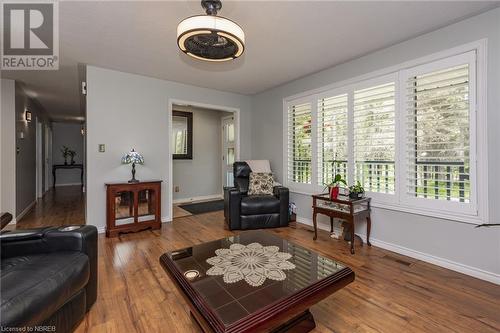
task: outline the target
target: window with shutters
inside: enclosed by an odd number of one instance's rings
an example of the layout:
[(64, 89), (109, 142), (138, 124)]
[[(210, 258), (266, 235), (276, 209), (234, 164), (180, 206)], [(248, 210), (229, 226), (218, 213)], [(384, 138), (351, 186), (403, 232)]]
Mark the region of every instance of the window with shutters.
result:
[(318, 136), (317, 140), (318, 146), (318, 184), (323, 185), (332, 183), (335, 174), (340, 174), (347, 180), (348, 168), (348, 94), (342, 94), (336, 96), (321, 98), (318, 101)]
[[(351, 185), (359, 181), (376, 206), (463, 221), (484, 221), (488, 212), (487, 201), (486, 124), (483, 87), (477, 82), (483, 82), (484, 66), (477, 67), (484, 63), (484, 50), (479, 43), (477, 48), (465, 50), (461, 53), (454, 51), (446, 56), (435, 56), (433, 61), (420, 59), (404, 64), (398, 70), (393, 67), (384, 75), (375, 76), (367, 80), (351, 80), (345, 85), (337, 84), (335, 88), (304, 95), (299, 98), (285, 103), (285, 150), (287, 182), (291, 190), (303, 193), (318, 193), (340, 173)], [(483, 62), (476, 62), (479, 53)]]
[(291, 104), (288, 107), (288, 175), (287, 177), (289, 182), (301, 184), (310, 184), (312, 180), (312, 122), (311, 103)]
[(426, 200), (414, 200), (422, 205), (428, 205), (425, 201), (436, 201), (441, 209), (446, 209), (446, 202), (454, 203), (449, 209), (474, 212), (474, 201), (471, 183), (475, 169), (472, 142), (474, 118), (475, 64), (473, 52), (409, 69), (404, 77), (405, 88), (406, 128), (405, 136), (406, 184), (404, 191), (407, 197)]
[(395, 188), (395, 82), (389, 82), (384, 84), (377, 85), (354, 91), (353, 130), (355, 180), (360, 182), (367, 192), (373, 192), (394, 194)]

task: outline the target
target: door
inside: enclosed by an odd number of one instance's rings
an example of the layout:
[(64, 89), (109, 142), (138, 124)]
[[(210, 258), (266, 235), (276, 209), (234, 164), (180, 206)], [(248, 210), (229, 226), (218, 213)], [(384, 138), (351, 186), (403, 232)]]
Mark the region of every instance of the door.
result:
[(234, 116), (231, 116), (222, 118), (222, 174), (223, 186), (226, 187), (226, 186), (230, 187), (234, 186), (233, 177), (233, 164), (236, 158), (235, 131)]

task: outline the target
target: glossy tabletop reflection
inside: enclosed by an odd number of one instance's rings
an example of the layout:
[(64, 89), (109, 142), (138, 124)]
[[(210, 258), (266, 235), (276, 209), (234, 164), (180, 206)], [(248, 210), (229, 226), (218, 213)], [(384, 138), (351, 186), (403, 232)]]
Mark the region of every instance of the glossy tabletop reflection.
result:
[(166, 253), (160, 259), (162, 265), (171, 274), (195, 305), (207, 311), (226, 327), (280, 303), (308, 288), (321, 288), (333, 284), (338, 280), (345, 279), (347, 275), (355, 276), (350, 269), (341, 263), (303, 247), (264, 231), (247, 231), (234, 236)]

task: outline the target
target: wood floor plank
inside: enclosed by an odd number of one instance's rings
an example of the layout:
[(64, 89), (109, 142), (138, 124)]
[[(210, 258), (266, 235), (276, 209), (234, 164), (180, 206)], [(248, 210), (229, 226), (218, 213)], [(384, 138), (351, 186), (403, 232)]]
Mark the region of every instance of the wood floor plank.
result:
[[(312, 233), (309, 227), (299, 224), (294, 228), (281, 228), (268, 231), (343, 262), (356, 272), (356, 281), (311, 308), (317, 324), (316, 333), (347, 332), (500, 332), (500, 286), (483, 281), (411, 258), (378, 248), (365, 246), (358, 248), (355, 255), (351, 255), (348, 246), (342, 241), (331, 239), (327, 232), (320, 231), (317, 242), (312, 240)], [(99, 235), (98, 284), (98, 299), (77, 329), (78, 333), (99, 332), (199, 332), (199, 328), (191, 319), (188, 307), (170, 279), (161, 267), (158, 260), (160, 255), (165, 252), (229, 236), (235, 233), (224, 229), (222, 211), (176, 218), (172, 223), (164, 223), (161, 230), (149, 231), (109, 238)], [(19, 229), (51, 225), (81, 224), (83, 220), (83, 194), (77, 188), (65, 187), (48, 194), (37, 205), (33, 211), (17, 224)]]

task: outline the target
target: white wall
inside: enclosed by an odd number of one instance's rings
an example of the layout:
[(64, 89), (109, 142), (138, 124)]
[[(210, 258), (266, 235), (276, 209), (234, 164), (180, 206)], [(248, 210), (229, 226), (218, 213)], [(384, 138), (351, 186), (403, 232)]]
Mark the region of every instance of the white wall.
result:
[[(500, 8), (488, 12), (354, 60), (288, 83), (255, 96), (252, 101), (253, 107), (253, 158), (270, 159), (273, 169), (281, 179), (283, 167), (282, 149), (283, 145), (282, 120), (284, 98), (292, 95), (365, 74), (423, 56), (484, 38), (488, 39), (488, 90), (487, 111), (488, 123), (489, 193), (490, 223), (500, 223), (500, 208), (499, 202), (500, 175), (497, 170), (500, 163), (500, 151), (498, 147), (500, 136), (498, 129), (500, 122)], [(377, 245), (430, 261), (495, 282), (500, 283), (500, 228), (484, 228), (474, 229), (473, 225), (382, 209), (374, 209), (373, 216), (372, 236)], [(299, 216), (311, 220), (311, 200), (309, 196), (293, 193), (290, 201), (297, 203)]]
[(221, 118), (233, 114), (231, 113), (214, 110), (191, 107), (176, 107), (175, 110), (190, 112), (193, 114), (193, 160), (173, 160), (173, 187), (179, 186), (179, 192), (173, 192), (173, 199), (177, 201), (189, 201), (191, 198), (220, 195), (222, 194), (222, 160), (221, 162), (222, 150)]
[[(119, 164), (123, 154), (133, 148), (142, 153), (146, 164), (137, 166), (137, 178), (142, 180), (153, 179), (163, 179), (162, 192), (162, 216), (164, 221), (171, 218), (171, 209), (168, 205), (167, 179), (170, 171), (168, 149), (170, 142), (168, 135), (168, 107), (169, 99), (174, 99), (236, 108), (240, 108), (241, 134), (241, 159), (251, 158), (252, 141), (251, 136), (251, 97), (229, 93), (136, 75), (90, 66), (87, 66), (87, 84), (88, 88), (87, 101), (87, 195), (86, 218), (88, 224), (97, 225), (101, 230), (105, 227), (106, 209), (105, 181), (127, 181), (130, 177), (130, 166)], [(98, 153), (98, 147), (101, 143), (106, 145), (106, 153)]]
[[(42, 133), (44, 132), (45, 126), (49, 126), (49, 119), (46, 112), (37, 100), (28, 97), (20, 83), (16, 81), (15, 88), (15, 116), (16, 146), (19, 151), (16, 154), (16, 218), (18, 221), (34, 204), (36, 200), (36, 119), (42, 123)], [(32, 112), (32, 121), (28, 123), (25, 119), (25, 111), (26, 109)], [(45, 173), (42, 169), (42, 185), (44, 181)], [(45, 153), (42, 148), (42, 161), (45, 159)], [(24, 133), (24, 138), (20, 138), (19, 133)], [(44, 136), (42, 134), (42, 147), (43, 147)], [(41, 167), (44, 168), (43, 162)]]
[[(75, 151), (76, 155), (74, 159), (76, 164), (83, 164), (84, 157), (83, 142), (83, 137), (81, 133), (82, 124), (76, 123), (54, 122), (52, 124), (52, 147), (52, 160), (53, 164), (64, 164), (64, 159), (61, 152), (62, 147), (66, 146), (70, 149)], [(82, 172), (78, 169), (64, 169), (57, 170), (56, 179), (57, 181), (56, 186), (81, 184), (80, 176)], [(69, 156), (67, 160), (69, 164), (71, 160)]]
[(0, 120), (0, 154), (1, 158), (0, 169), (0, 212), (8, 212), (15, 216), (16, 208), (16, 196), (15, 192), (16, 182), (15, 172), (16, 152), (15, 115), (15, 82), (12, 80), (1, 79), (1, 93), (0, 97), (1, 101)]

